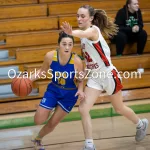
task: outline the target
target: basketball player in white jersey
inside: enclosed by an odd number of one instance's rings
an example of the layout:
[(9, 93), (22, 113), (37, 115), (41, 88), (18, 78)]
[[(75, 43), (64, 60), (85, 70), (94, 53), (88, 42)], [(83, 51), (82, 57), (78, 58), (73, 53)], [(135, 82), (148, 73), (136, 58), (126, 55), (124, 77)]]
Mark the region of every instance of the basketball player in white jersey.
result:
[[(141, 119), (134, 113), (132, 109), (124, 105), (122, 95), (122, 85), (118, 73), (116, 69), (113, 65), (111, 61), (110, 54), (110, 50), (106, 42), (103, 37), (101, 32), (105, 33), (108, 37), (117, 34), (117, 28), (115, 24), (109, 20), (104, 10), (96, 10), (88, 5), (84, 5), (79, 8), (77, 14), (77, 19), (80, 30), (73, 30), (69, 23), (64, 22), (61, 27), (63, 31), (70, 35), (72, 35), (81, 39), (82, 49), (85, 59), (87, 68), (91, 70), (90, 77), (87, 82), (87, 86), (85, 87), (85, 91), (86, 99), (80, 102), (79, 110), (81, 114), (83, 127), (85, 136), (85, 145), (83, 150), (96, 150), (93, 142), (91, 118), (89, 112), (95, 102), (99, 96), (104, 89), (110, 97), (109, 98), (116, 112), (124, 116), (133, 122), (136, 126), (137, 131), (135, 138), (136, 141), (141, 141), (146, 136), (146, 132), (148, 125), (148, 119)], [(101, 72), (101, 76), (95, 78), (95, 75), (100, 74)]]

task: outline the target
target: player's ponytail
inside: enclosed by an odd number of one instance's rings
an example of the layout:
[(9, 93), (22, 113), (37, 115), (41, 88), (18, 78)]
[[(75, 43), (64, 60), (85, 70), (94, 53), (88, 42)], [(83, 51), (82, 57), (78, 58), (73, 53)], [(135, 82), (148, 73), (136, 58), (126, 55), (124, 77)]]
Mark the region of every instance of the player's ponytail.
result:
[(100, 28), (100, 30), (104, 33), (109, 37), (116, 35), (118, 31), (118, 28), (116, 24), (114, 24), (114, 22), (109, 18), (104, 10), (96, 9), (95, 9), (92, 7), (88, 5), (83, 5), (85, 6), (81, 6), (80, 8), (84, 8), (89, 10), (89, 15), (92, 16), (93, 16), (92, 24), (95, 25)]

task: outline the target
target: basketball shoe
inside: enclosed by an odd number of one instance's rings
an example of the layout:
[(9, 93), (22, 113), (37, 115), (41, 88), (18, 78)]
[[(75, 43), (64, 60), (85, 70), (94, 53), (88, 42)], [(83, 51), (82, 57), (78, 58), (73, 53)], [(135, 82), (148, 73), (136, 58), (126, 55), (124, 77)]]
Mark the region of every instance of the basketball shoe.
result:
[(42, 141), (38, 139), (35, 138), (34, 140), (30, 140), (33, 142), (35, 150), (45, 150), (44, 146), (42, 145)]
[(83, 150), (96, 150), (95, 146), (93, 145), (92, 149), (91, 147), (87, 147), (85, 144), (85, 148), (84, 146)]
[(138, 143), (139, 142), (145, 138), (147, 129), (148, 127), (149, 121), (146, 119), (141, 119), (143, 123), (143, 126), (141, 128), (137, 128), (135, 139)]

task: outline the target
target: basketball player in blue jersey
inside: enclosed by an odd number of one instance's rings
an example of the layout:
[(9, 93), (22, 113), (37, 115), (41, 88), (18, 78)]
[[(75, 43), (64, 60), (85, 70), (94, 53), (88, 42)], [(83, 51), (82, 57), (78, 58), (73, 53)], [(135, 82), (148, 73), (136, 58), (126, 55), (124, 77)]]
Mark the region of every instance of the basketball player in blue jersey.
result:
[[(95, 102), (99, 96), (102, 91), (105, 90), (109, 96), (109, 98), (115, 110), (120, 114), (124, 116), (133, 122), (136, 126), (137, 131), (135, 138), (136, 141), (141, 141), (146, 135), (146, 131), (148, 127), (148, 119), (141, 119), (134, 113), (132, 109), (124, 105), (122, 97), (122, 90), (121, 92), (122, 86), (121, 81), (117, 69), (113, 65), (111, 61), (110, 54), (110, 49), (102, 35), (102, 32), (109, 36), (114, 36), (117, 32), (117, 28), (115, 24), (111, 21), (109, 19), (106, 14), (104, 10), (96, 10), (92, 7), (88, 5), (84, 5), (79, 8), (77, 13), (77, 17), (78, 25), (81, 30), (73, 30), (69, 23), (64, 22), (61, 27), (65, 33), (76, 37), (81, 38), (82, 51), (84, 55), (87, 69), (91, 69), (89, 77), (92, 77), (87, 80), (87, 85), (85, 88), (85, 96), (86, 94), (85, 100), (81, 101), (79, 108), (80, 113), (82, 118), (82, 123), (84, 131), (85, 137), (85, 145), (83, 150), (96, 150), (93, 142), (91, 118), (89, 112)], [(96, 78), (91, 75), (93, 74), (99, 74), (104, 73)]]
[[(45, 76), (47, 71), (51, 69), (52, 82), (48, 84), (47, 89), (43, 97), (35, 114), (34, 120), (37, 125), (39, 125), (45, 122), (48, 118), (53, 110), (54, 110), (54, 112), (50, 119), (48, 120), (47, 124), (43, 126), (36, 138), (33, 140), (35, 147), (36, 150), (45, 150), (43, 145), (41, 141), (43, 137), (54, 130), (54, 129), (63, 118), (70, 112), (77, 101), (78, 97), (79, 97), (80, 101), (84, 99), (83, 85), (83, 80), (82, 82), (79, 78), (78, 82), (77, 87), (74, 81), (75, 77), (76, 78), (78, 79), (79, 75), (74, 74), (77, 73), (83, 72), (83, 65), (81, 59), (75, 54), (71, 52), (73, 47), (74, 41), (73, 37), (66, 34), (67, 33), (61, 32), (59, 36), (58, 42), (59, 46), (58, 50), (51, 51), (46, 54), (44, 60), (43, 64), (41, 68), (38, 72), (40, 77), (42, 77), (43, 73)], [(32, 82), (36, 80), (35, 74), (33, 74), (31, 78)]]

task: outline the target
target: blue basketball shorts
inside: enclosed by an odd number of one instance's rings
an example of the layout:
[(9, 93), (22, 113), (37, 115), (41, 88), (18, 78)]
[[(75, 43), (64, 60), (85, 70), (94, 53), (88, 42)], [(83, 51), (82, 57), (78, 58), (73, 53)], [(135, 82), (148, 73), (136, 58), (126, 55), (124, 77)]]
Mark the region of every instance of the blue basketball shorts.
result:
[(63, 89), (56, 86), (51, 83), (48, 86), (47, 90), (44, 95), (40, 103), (40, 106), (50, 110), (52, 110), (58, 105), (65, 111), (68, 113), (70, 112), (76, 103), (78, 98), (78, 96), (75, 97), (75, 95), (77, 91), (77, 89), (69, 90)]

